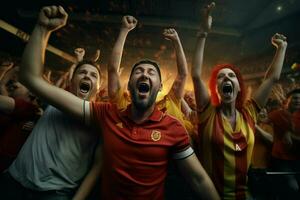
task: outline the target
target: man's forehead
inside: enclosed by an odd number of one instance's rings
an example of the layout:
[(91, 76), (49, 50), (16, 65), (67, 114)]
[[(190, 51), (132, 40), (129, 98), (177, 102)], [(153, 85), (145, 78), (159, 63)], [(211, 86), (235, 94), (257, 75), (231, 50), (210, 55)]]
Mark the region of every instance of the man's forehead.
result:
[(79, 65), (78, 70), (87, 69), (91, 71), (94, 71), (98, 73), (98, 68), (97, 70), (96, 66), (89, 64), (84, 64), (80, 66)]
[(137, 65), (134, 70), (134, 71), (138, 69), (142, 69), (147, 70), (148, 69), (152, 69), (156, 71), (157, 71), (156, 67), (151, 64), (147, 63), (144, 63)]

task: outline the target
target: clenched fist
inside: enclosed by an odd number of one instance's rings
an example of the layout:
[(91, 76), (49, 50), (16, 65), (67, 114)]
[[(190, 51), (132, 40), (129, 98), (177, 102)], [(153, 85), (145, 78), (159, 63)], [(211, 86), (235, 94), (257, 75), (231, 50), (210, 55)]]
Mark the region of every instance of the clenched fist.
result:
[(81, 48), (76, 48), (74, 51), (75, 57), (76, 55), (77, 62), (81, 62), (83, 60), (85, 53), (85, 49)]
[(178, 35), (175, 29), (171, 28), (167, 29), (164, 29), (163, 35), (167, 40), (171, 40), (174, 41), (179, 39)]
[(38, 24), (39, 24), (44, 27), (48, 30), (50, 31), (54, 31), (66, 25), (68, 15), (63, 8), (64, 7), (58, 6), (48, 6), (42, 8), (39, 14), (38, 20)]
[(282, 47), (286, 47), (287, 45), (287, 41), (286, 41), (287, 39), (284, 35), (276, 33), (271, 39), (272, 44), (277, 48)]
[(212, 18), (211, 13), (214, 7), (215, 7), (215, 3), (213, 2), (209, 4), (210, 5), (205, 6), (201, 12), (201, 23), (200, 25), (202, 29), (202, 31), (207, 32), (209, 32), (211, 30), (212, 22)]
[(137, 19), (132, 16), (123, 16), (122, 21), (122, 28), (127, 29), (129, 31), (130, 31), (136, 27), (138, 21), (137, 20)]

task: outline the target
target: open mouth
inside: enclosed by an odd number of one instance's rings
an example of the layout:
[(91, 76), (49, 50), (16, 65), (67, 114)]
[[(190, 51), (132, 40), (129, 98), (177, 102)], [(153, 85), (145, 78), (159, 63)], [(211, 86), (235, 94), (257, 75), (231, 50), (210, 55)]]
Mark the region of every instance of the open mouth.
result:
[(150, 86), (146, 83), (140, 83), (138, 86), (138, 91), (141, 93), (146, 93), (150, 91)]
[(83, 93), (88, 93), (89, 92), (91, 87), (90, 84), (83, 82), (81, 83), (80, 84), (80, 91)]
[(222, 91), (224, 95), (229, 96), (233, 93), (233, 89), (232, 85), (228, 84), (224, 84), (222, 88)]

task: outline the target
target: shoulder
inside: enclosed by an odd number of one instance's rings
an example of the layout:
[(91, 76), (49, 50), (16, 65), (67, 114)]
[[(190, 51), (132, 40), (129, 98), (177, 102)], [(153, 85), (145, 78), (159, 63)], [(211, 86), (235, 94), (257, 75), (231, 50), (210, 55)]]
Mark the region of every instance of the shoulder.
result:
[(104, 110), (117, 109), (117, 105), (116, 103), (106, 102), (102, 102), (96, 101), (98, 102), (90, 102), (90, 105), (91, 109), (96, 110)]
[(168, 126), (168, 128), (173, 129), (177, 132), (180, 131), (186, 132), (186, 130), (184, 126), (181, 122), (181, 121), (171, 115), (167, 113), (164, 113), (163, 116), (162, 122)]

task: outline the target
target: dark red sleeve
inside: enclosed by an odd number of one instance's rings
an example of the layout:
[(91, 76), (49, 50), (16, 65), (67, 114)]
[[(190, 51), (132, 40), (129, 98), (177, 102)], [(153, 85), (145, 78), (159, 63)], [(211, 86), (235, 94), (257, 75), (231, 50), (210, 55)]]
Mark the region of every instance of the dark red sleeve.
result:
[(90, 111), (92, 115), (92, 121), (97, 124), (101, 125), (104, 120), (104, 119), (107, 115), (108, 112), (112, 112), (113, 110), (113, 105), (110, 103), (95, 102), (91, 102), (90, 105)]
[(193, 149), (191, 148), (188, 134), (185, 128), (178, 122), (169, 127), (172, 127), (175, 134), (173, 135), (176, 142), (174, 146), (172, 147), (172, 151), (171, 151), (173, 159), (183, 159), (193, 154)]
[(38, 110), (38, 107), (33, 104), (22, 99), (14, 99), (15, 101), (15, 106), (13, 111), (11, 115), (16, 118), (21, 119), (27, 119), (35, 116)]

